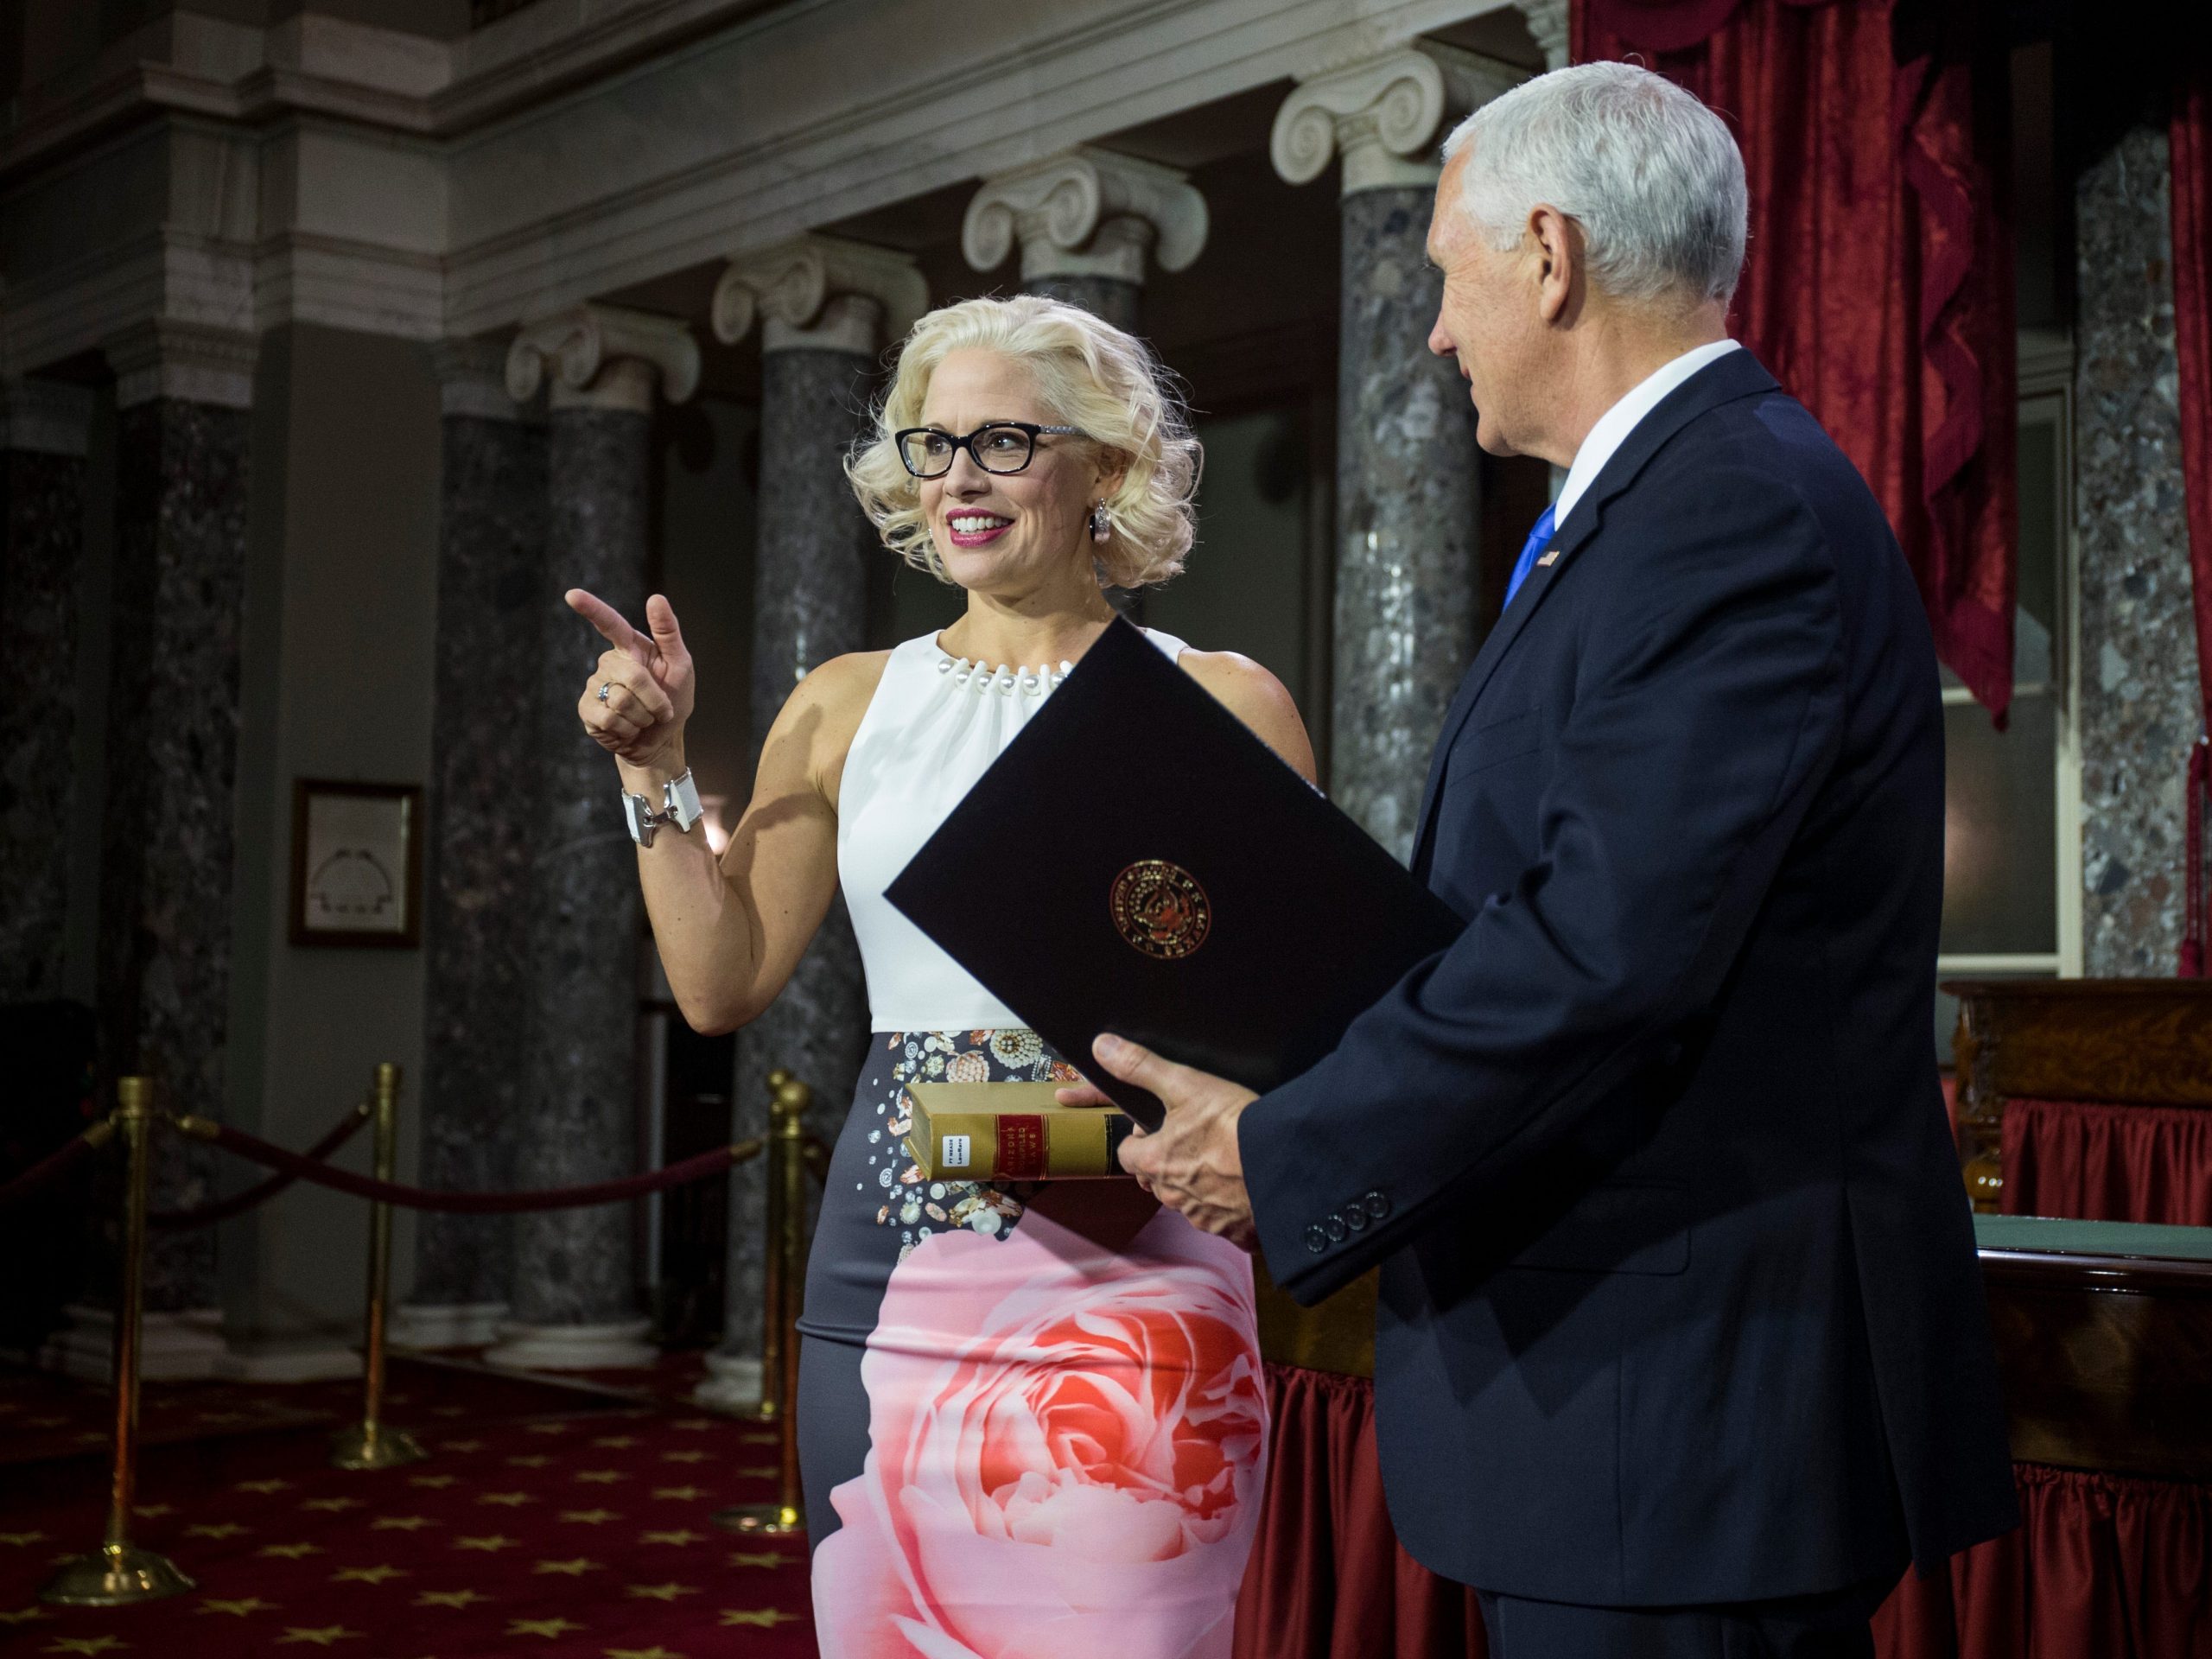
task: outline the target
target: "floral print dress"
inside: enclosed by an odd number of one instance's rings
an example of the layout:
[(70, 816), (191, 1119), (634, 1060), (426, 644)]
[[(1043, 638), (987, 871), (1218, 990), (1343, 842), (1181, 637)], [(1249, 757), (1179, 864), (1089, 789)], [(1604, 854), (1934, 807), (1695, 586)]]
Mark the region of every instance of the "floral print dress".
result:
[[(827, 1179), (805, 1287), (798, 1416), (820, 1649), (828, 1659), (1157, 1659), (1226, 1655), (1264, 1474), (1267, 1427), (1249, 1259), (1226, 1241), (1199, 1232), (1125, 1179), (1008, 1185), (925, 1180), (906, 1147), (910, 1083), (1072, 1080), (1075, 1070), (1008, 1014), (988, 1023), (877, 1031)], [(915, 945), (886, 932), (880, 891), (897, 849), (857, 856), (841, 841), (841, 864), (878, 1014), (915, 1007)], [(868, 763), (868, 737), (906, 736), (930, 715), (925, 673), (942, 654), (926, 639), (897, 651), (849, 760), (840, 815), (876, 814), (890, 803), (853, 769)], [(919, 846), (951, 803), (911, 802), (898, 839)], [(949, 1012), (990, 1013), (963, 974), (943, 1000)], [(871, 941), (903, 954), (896, 972), (880, 973)]]

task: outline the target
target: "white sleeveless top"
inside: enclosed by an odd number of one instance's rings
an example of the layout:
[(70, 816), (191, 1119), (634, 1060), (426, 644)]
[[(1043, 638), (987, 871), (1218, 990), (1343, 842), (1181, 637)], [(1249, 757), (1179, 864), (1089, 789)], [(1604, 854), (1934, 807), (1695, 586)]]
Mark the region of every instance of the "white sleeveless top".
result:
[[(948, 655), (930, 634), (895, 646), (851, 744), (840, 784), (837, 842), (840, 879), (864, 965), (874, 1032), (943, 1031), (1019, 1027), (1022, 1021), (888, 902), (883, 892), (1073, 667), (995, 668)], [(1173, 661), (1185, 647), (1179, 639), (1147, 630), (1148, 638)]]

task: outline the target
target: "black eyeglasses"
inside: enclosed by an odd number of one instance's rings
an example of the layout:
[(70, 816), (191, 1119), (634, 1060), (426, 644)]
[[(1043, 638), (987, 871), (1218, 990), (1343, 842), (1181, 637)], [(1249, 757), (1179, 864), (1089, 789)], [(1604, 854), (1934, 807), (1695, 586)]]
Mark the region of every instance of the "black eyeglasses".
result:
[(999, 421), (983, 425), (964, 436), (956, 436), (933, 428), (904, 429), (893, 436), (903, 465), (917, 479), (933, 479), (948, 474), (958, 449), (966, 448), (982, 471), (1001, 475), (1022, 473), (1034, 458), (1036, 437), (1040, 435), (1086, 435), (1074, 426)]

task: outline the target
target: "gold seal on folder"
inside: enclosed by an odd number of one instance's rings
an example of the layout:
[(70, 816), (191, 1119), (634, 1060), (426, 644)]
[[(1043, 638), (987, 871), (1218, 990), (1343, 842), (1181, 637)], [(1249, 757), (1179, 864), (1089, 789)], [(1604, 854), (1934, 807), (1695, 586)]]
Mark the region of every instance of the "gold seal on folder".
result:
[(1211, 903), (1203, 887), (1189, 872), (1165, 860), (1142, 860), (1122, 868), (1112, 885), (1109, 906), (1116, 928), (1133, 948), (1159, 960), (1175, 960), (1191, 956), (1205, 943), (1211, 927)]

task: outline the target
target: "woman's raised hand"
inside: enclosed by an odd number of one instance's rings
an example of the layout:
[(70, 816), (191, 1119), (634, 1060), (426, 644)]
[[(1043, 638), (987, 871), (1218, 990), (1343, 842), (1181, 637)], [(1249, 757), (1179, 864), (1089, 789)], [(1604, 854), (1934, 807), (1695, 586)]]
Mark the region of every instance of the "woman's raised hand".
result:
[(567, 591), (564, 600), (608, 642), (578, 702), (579, 715), (592, 739), (620, 760), (638, 767), (681, 769), (683, 728), (692, 711), (696, 695), (694, 664), (672, 608), (664, 595), (653, 594), (646, 603), (647, 632), (638, 631), (613, 608), (584, 589)]

